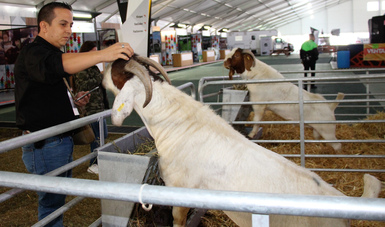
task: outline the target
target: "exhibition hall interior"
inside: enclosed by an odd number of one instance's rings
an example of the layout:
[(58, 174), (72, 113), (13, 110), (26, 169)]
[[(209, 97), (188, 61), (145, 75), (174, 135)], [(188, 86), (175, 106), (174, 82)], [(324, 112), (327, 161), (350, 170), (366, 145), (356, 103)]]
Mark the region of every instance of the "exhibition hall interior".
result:
[[(78, 1), (69, 2), (74, 11), (74, 23), (71, 36), (63, 51), (71, 53), (78, 53), (84, 41), (93, 41), (99, 49), (103, 49), (114, 43), (121, 41), (129, 42), (136, 53), (150, 58), (161, 64), (177, 84), (180, 77), (175, 74), (182, 74), (193, 82), (200, 76), (226, 75), (226, 70), (219, 64), (233, 48), (240, 48), (252, 51), (257, 58), (268, 63), (279, 71), (303, 70), (299, 54), (302, 43), (306, 41), (310, 33), (314, 34), (321, 60), (317, 64), (317, 70), (326, 69), (345, 69), (380, 68), (384, 66), (382, 56), (371, 51), (381, 51), (383, 47), (376, 47), (377, 43), (384, 43), (383, 12), (384, 5), (379, 1), (360, 1), (348, 0), (340, 1), (320, 0), (310, 1), (302, 0), (286, 2), (282, 0), (254, 2), (244, 1), (166, 1), (162, 0), (151, 1), (150, 6), (140, 10), (133, 10), (141, 7), (141, 2), (129, 10), (127, 1)], [(2, 20), (0, 25), (2, 49), (0, 55), (0, 105), (5, 106), (12, 105), (14, 101), (12, 92), (15, 85), (14, 76), (14, 63), (21, 48), (35, 39), (37, 32), (36, 12), (48, 1), (0, 1)], [(3, 109), (1, 122), (12, 124), (16, 120), (12, 108)], [(203, 75), (195, 73), (196, 67), (208, 64), (219, 68)], [(101, 63), (97, 65), (102, 72), (108, 63)]]
[[(20, 115), (14, 90), (28, 89), (17, 84), (17, 64), (20, 53), (41, 38), (37, 15), (45, 5), (64, 1), (48, 0), (0, 0), (0, 163), (10, 163), (0, 168), (0, 226), (44, 226), (64, 213), (64, 226), (262, 226), (344, 226), (349, 222), (353, 227), (385, 226), (385, 19), (385, 0), (82, 0), (64, 0), (72, 9), (73, 23), (68, 41), (59, 48), (61, 54), (80, 53), (83, 44), (92, 43), (98, 52), (117, 45), (123, 49), (128, 42), (136, 54), (119, 70), (110, 62), (99, 62), (94, 65), (103, 79), (97, 86), (105, 91), (105, 110), (79, 117), (78, 111), (74, 120), (35, 131), (20, 127)], [(72, 137), (82, 127), (100, 123), (93, 136), (97, 148), (73, 143), (74, 161), (50, 173), (52, 178), (32, 178), (23, 163), (24, 147), (70, 132)], [(60, 214), (52, 214), (38, 221), (37, 190), (67, 195), (67, 208), (61, 207)], [(56, 176), (68, 170), (73, 170), (73, 177), (58, 182)], [(90, 173), (88, 163), (94, 159), (98, 160), (98, 173)], [(77, 72), (64, 77), (73, 91)], [(120, 85), (114, 72), (123, 71), (125, 84)], [(261, 155), (249, 154), (247, 144), (253, 144)], [(324, 203), (318, 196), (340, 196), (357, 200), (325, 198)], [(291, 194), (295, 197), (275, 197), (274, 193)], [(139, 70), (129, 68), (129, 61), (139, 65)], [(137, 72), (143, 72), (151, 79), (143, 79)], [(263, 175), (263, 166), (273, 163)], [(74, 177), (85, 181), (71, 182)], [(197, 189), (184, 192), (180, 188)], [(137, 85), (135, 78), (139, 78), (142, 84)], [(246, 152), (228, 156), (226, 152), (237, 153)], [(314, 197), (299, 197), (305, 193)], [(169, 80), (171, 87), (163, 87)], [(196, 157), (186, 152), (196, 152)], [(241, 193), (225, 193), (221, 190)], [(276, 199), (278, 205), (270, 205)], [(100, 139), (102, 133), (109, 135)], [(145, 206), (154, 204), (152, 209)]]

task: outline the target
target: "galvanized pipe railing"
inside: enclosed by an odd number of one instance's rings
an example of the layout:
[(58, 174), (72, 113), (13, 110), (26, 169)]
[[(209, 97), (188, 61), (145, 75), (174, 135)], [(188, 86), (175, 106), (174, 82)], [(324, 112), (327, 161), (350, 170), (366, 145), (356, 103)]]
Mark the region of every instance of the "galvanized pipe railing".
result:
[(18, 173), (4, 172), (0, 170), (0, 183), (2, 186), (20, 188), (30, 190), (72, 195), (83, 197), (87, 197), (134, 202), (138, 203), (140, 200), (144, 203), (162, 205), (188, 207), (207, 209), (247, 212), (255, 214), (268, 214), (293, 215), (338, 218), (381, 221), (385, 220), (385, 199), (374, 199), (351, 197), (298, 195), (242, 192), (196, 189), (146, 185), (143, 188), (141, 184), (132, 184), (89, 180), (70, 178), (64, 178)]
[[(299, 126), (300, 124), (300, 150), (301, 166), (304, 167), (305, 167), (305, 135), (304, 130), (305, 132), (304, 113), (304, 104), (303, 93), (303, 89), (298, 89), (298, 95), (299, 109), (300, 121)], [(303, 81), (300, 80), (298, 86), (302, 88), (303, 86)]]
[(107, 110), (88, 116), (84, 117), (65, 123), (51, 127), (35, 132), (18, 137), (7, 140), (0, 143), (0, 153), (3, 153), (13, 149), (15, 149), (23, 146), (29, 144), (54, 136), (73, 130), (83, 126), (94, 122), (98, 119), (100, 119), (111, 115), (111, 110)]
[[(55, 176), (60, 175), (60, 174), (72, 169), (89, 160), (97, 156), (97, 152), (93, 152), (91, 153), (63, 166), (59, 168), (45, 174), (45, 176)], [(23, 191), (24, 190), (16, 189), (12, 189), (2, 194), (0, 194), (0, 203), (5, 201), (9, 199)]]
[[(300, 81), (316, 81), (314, 82), (323, 81), (329, 81), (328, 82), (335, 80), (342, 80), (337, 83), (339, 83), (343, 80), (350, 80), (357, 79), (355, 80), (364, 79), (384, 79), (385, 75), (364, 75), (360, 76), (350, 76), (328, 77), (316, 77), (294, 78), (274, 79), (252, 80), (228, 80), (228, 77), (224, 76), (216, 77), (200, 78), (200, 87), (197, 91), (202, 92), (205, 87), (209, 85), (227, 85), (240, 84), (273, 83), (279, 83), (288, 82), (297, 83)], [(204, 95), (200, 92), (200, 96)], [(239, 77), (232, 77), (234, 78), (240, 78)], [(353, 82), (348, 82), (351, 83)], [(354, 82), (357, 83), (359, 82)]]
[(83, 197), (76, 197), (49, 215), (39, 221), (30, 227), (41, 227), (45, 226), (51, 222), (54, 219), (58, 217), (78, 203), (82, 201), (85, 198)]
[(195, 86), (192, 82), (188, 82), (186, 83), (181, 85), (177, 87), (180, 90), (184, 90), (188, 88), (189, 88), (189, 93), (186, 94), (190, 94), (190, 95), (195, 101), (196, 97)]
[(351, 73), (365, 72), (366, 76), (367, 74), (368, 76), (369, 72), (381, 72), (385, 70), (382, 68), (373, 68), (367, 69), (369, 68), (364, 68), (362, 69), (342, 69), (334, 70), (336, 69), (330, 70), (312, 70), (304, 71), (306, 70), (290, 71), (280, 71), (281, 74), (290, 74), (309, 73), (335, 73), (333, 74), (342, 73), (348, 73), (353, 72)]
[[(369, 95), (374, 95), (366, 86), (366, 94), (362, 94), (367, 98), (365, 99), (326, 100), (322, 101), (304, 100), (303, 97), (303, 90), (299, 88), (298, 96), (298, 100), (294, 101), (266, 101), (254, 102), (250, 101), (246, 102), (242, 101), (238, 102), (204, 102), (204, 98), (221, 94), (221, 92), (213, 93), (204, 95), (203, 92), (206, 87), (211, 86), (225, 86), (230, 87), (230, 85), (239, 84), (249, 84), (278, 83), (287, 82), (298, 83), (298, 87), (303, 87), (304, 82), (309, 81), (313, 81), (317, 82), (328, 81), (323, 83), (330, 83), (330, 81), (339, 81), (335, 83), (341, 83), (341, 80), (358, 80), (351, 83), (364, 83), (361, 81), (365, 79), (365, 83), (385, 83), (385, 75), (365, 75), (363, 76), (350, 76), (328, 77), (317, 78), (311, 77), (304, 78), (284, 79), (247, 80), (236, 80), (230, 81), (227, 76), (200, 78), (198, 91), (200, 96), (199, 99), (207, 105), (213, 106), (232, 105), (242, 106), (243, 105), (265, 105), (288, 104), (297, 104), (299, 107), (299, 113), (300, 117), (298, 121), (231, 121), (230, 124), (236, 124), (240, 125), (247, 124), (299, 124), (300, 128), (300, 140), (252, 140), (253, 142), (260, 143), (300, 143), (300, 155), (291, 156), (293, 157), (301, 157), (301, 166), (305, 166), (305, 158), (309, 156), (304, 153), (305, 143), (333, 143), (337, 142), (344, 143), (362, 142), (369, 143), (384, 143), (385, 141), (381, 139), (363, 140), (305, 140), (304, 135), (304, 124), (341, 124), (364, 123), (384, 123), (385, 120), (369, 120), (321, 121), (308, 121), (304, 120), (303, 104), (330, 103), (367, 103), (363, 106), (368, 110), (365, 116), (369, 115), (370, 102), (380, 102), (384, 103), (385, 99), (380, 99), (376, 98), (372, 99), (368, 99)], [(353, 169), (349, 172), (385, 172), (385, 169), (377, 170), (357, 170)], [(344, 70), (344, 72), (365, 71), (367, 70)], [(357, 116), (357, 114), (344, 114), (344, 116)], [(317, 71), (318, 73), (323, 72), (331, 72), (336, 73), (336, 71)], [(287, 73), (292, 73), (305, 72), (303, 71), (298, 71), (294, 72), (284, 72)], [(336, 94), (328, 94), (328, 96), (336, 96)], [(385, 158), (385, 155), (381, 155), (380, 158)], [(380, 71), (378, 68), (373, 71)], [(346, 155), (347, 158), (353, 155)], [(369, 79), (373, 79), (375, 81), (369, 81)], [(238, 74), (235, 78), (239, 78)]]
[[(221, 85), (248, 84), (263, 83), (273, 83), (292, 82), (296, 82), (300, 83), (306, 81), (312, 80), (312, 81), (354, 79), (361, 79), (380, 78), (384, 79), (380, 82), (385, 83), (385, 75), (375, 75), (369, 76), (364, 76), (335, 77), (327, 78), (305, 78), (285, 79), (263, 80), (237, 80), (229, 81), (227, 76), (217, 77), (212, 77), (202, 78), (199, 82), (199, 86), (198, 91), (200, 96), (199, 99), (202, 103), (204, 98), (220, 94), (220, 91), (214, 94), (204, 95), (203, 91), (206, 86)], [(366, 104), (359, 107), (364, 107), (368, 108), (373, 107), (368, 103), (373, 102), (384, 102), (385, 99), (376, 99), (359, 99), (329, 100), (321, 101), (305, 100), (301, 103), (307, 104), (324, 103), (350, 103), (365, 102)], [(299, 101), (287, 101), (283, 102), (277, 101), (269, 101), (267, 102), (228, 102), (224, 103), (212, 102), (205, 102), (205, 104), (213, 106), (230, 105), (255, 105), (278, 104), (299, 104)], [(369, 91), (365, 94), (358, 94), (368, 97), (369, 94), (374, 95), (373, 93), (368, 93)], [(367, 70), (343, 70), (346, 71), (369, 71)], [(336, 72), (334, 71), (316, 71), (319, 72)], [(354, 107), (352, 106), (341, 106), (338, 108), (347, 107)], [(335, 95), (327, 94), (324, 96), (337, 96)], [(240, 78), (237, 74), (236, 78)], [(284, 72), (287, 73), (294, 73), (292, 72)], [(349, 95), (356, 95), (354, 94), (346, 94)], [(354, 82), (357, 83), (363, 83), (361, 82)], [(378, 69), (374, 71), (379, 71)], [(374, 82), (379, 83), (379, 81)]]
[[(357, 76), (352, 75), (352, 76), (325, 77), (315, 77), (295, 78), (275, 79), (253, 80), (229, 80), (229, 76), (209, 77), (205, 77), (200, 79), (198, 89), (199, 101), (204, 102), (203, 98), (210, 96), (210, 94), (203, 94), (203, 89), (207, 86), (217, 85), (228, 86), (236, 84), (244, 84), (267, 83), (280, 83), (284, 82), (299, 83), (299, 81), (305, 82), (312, 81), (319, 83), (330, 83), (333, 81), (339, 81), (339, 83), (344, 80), (351, 80), (355, 79), (359, 80), (368, 79), (384, 79), (385, 77), (384, 75), (365, 75)], [(336, 71), (314, 71), (320, 73), (332, 72), (336, 73)], [(280, 72), (285, 74), (293, 73), (297, 73), (297, 71), (291, 72)], [(349, 81), (349, 83), (363, 83), (361, 82), (353, 81)], [(361, 71), (359, 70), (346, 70), (346, 72), (357, 71)], [(240, 75), (234, 75), (233, 78), (240, 78)], [(298, 71), (302, 73), (306, 71)], [(376, 81), (372, 82), (376, 84)], [(385, 83), (385, 81), (381, 82)]]
[[(65, 123), (44, 129), (37, 132), (33, 132), (29, 134), (24, 135), (1, 142), (0, 143), (0, 153), (3, 153), (13, 149), (15, 149), (23, 146), (29, 144), (54, 136), (73, 130), (83, 126), (94, 122), (99, 121), (100, 135), (104, 135), (104, 129), (102, 119), (111, 116), (111, 109), (109, 109), (92, 115), (81, 118)], [(178, 89), (183, 90), (189, 88), (190, 90), (190, 95), (195, 99), (196, 96), (194, 84), (190, 82), (184, 84), (177, 87)], [(102, 136), (100, 146), (104, 145), (104, 139)]]

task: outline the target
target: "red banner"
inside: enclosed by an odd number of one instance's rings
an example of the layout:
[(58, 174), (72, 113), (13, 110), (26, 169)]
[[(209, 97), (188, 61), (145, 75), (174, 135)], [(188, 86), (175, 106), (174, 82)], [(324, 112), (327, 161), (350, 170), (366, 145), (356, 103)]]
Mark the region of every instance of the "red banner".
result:
[(378, 44), (364, 44), (364, 49), (363, 60), (366, 61), (384, 61), (385, 59), (385, 43), (382, 43)]

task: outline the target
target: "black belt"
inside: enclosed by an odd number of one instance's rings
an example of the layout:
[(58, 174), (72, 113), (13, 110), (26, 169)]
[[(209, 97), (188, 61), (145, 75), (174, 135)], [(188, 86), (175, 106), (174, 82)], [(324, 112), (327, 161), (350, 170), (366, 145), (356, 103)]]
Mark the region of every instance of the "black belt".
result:
[[(46, 143), (47, 138), (42, 140), (38, 141), (34, 143), (34, 147), (37, 149), (41, 149)], [(63, 134), (56, 135), (56, 137), (62, 138), (70, 136), (73, 136), (73, 131), (68, 131), (70, 132), (61, 133)], [(32, 133), (28, 130), (23, 130), (23, 135), (28, 134)]]

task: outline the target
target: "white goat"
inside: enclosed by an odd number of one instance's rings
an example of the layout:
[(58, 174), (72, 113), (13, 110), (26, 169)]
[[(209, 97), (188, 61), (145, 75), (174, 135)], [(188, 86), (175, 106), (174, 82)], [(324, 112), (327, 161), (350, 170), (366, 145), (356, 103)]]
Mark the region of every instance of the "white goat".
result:
[[(279, 155), (252, 142), (231, 127), (228, 123), (206, 106), (167, 83), (151, 78), (145, 68), (151, 65), (160, 71), (169, 83), (170, 81), (161, 66), (152, 60), (134, 56), (128, 61), (118, 60), (108, 67), (104, 76), (103, 85), (115, 93), (116, 97), (114, 102), (111, 116), (113, 124), (120, 126), (125, 118), (130, 115), (133, 109), (139, 114), (155, 142), (159, 155), (159, 163), (161, 176), (167, 186), (206, 189), (256, 192), (343, 196), (343, 194), (331, 186), (314, 173), (301, 167)], [(270, 220), (271, 226), (347, 226), (347, 220), (325, 218), (272, 215)], [(239, 226), (251, 226), (251, 213), (224, 212)], [(184, 226), (189, 208), (179, 207), (173, 207), (174, 226)], [(368, 195), (378, 195), (378, 180), (372, 177), (371, 181), (375, 188), (368, 191)]]
[[(225, 68), (230, 69), (229, 74), (230, 80), (236, 71), (244, 80), (279, 79), (285, 78), (281, 74), (271, 67), (255, 58), (251, 51), (243, 50), (239, 48), (235, 48), (225, 57), (224, 64)], [(298, 101), (298, 86), (291, 83), (262, 83), (260, 84), (247, 84), (250, 96), (250, 101), (254, 102), (267, 101)], [(300, 120), (299, 104), (268, 104), (266, 105), (252, 105), (254, 113), (253, 121), (260, 121), (262, 118), (266, 109), (270, 110), (287, 120)], [(309, 121), (331, 121), (335, 120), (334, 111), (339, 103), (322, 103), (318, 104), (304, 104), (304, 120)], [(336, 124), (309, 124), (313, 129), (313, 134), (316, 140), (321, 136), (327, 140), (336, 140), (335, 134)], [(324, 101), (325, 99), (321, 95), (308, 92), (303, 89), (303, 100), (313, 100)], [(248, 136), (253, 139), (258, 130), (259, 125), (254, 125), (252, 130)], [(341, 143), (330, 143), (335, 150), (341, 150)], [(344, 94), (340, 93), (337, 96), (337, 100), (343, 99)]]

